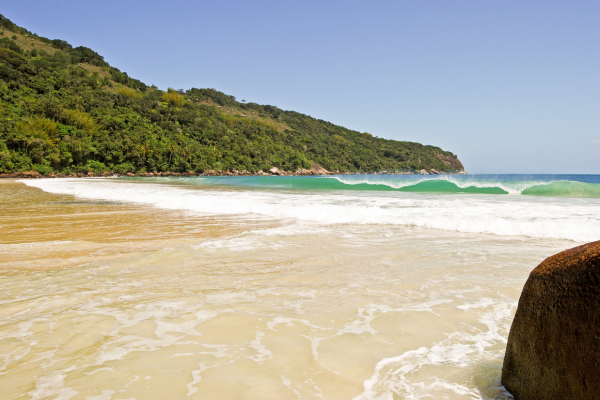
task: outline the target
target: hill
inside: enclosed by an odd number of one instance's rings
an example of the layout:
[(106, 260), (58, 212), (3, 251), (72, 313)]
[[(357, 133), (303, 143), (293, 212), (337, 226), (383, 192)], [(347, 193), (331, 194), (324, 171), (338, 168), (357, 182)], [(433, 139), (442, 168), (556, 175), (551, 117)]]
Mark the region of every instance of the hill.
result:
[(110, 65), (96, 52), (86, 47), (74, 47), (62, 40), (49, 40), (14, 24), (0, 14), (0, 173), (34, 170), (41, 174), (109, 171), (118, 173), (164, 171), (178, 172), (216, 170), (268, 170), (273, 167), (289, 171), (308, 169), (317, 164), (330, 171), (353, 172), (437, 170), (448, 173), (463, 171), (463, 166), (454, 154), (436, 147), (410, 142), (388, 140), (348, 129), (293, 111), (284, 111), (274, 106), (240, 102), (233, 97), (213, 89), (169, 90), (165, 92), (147, 85)]

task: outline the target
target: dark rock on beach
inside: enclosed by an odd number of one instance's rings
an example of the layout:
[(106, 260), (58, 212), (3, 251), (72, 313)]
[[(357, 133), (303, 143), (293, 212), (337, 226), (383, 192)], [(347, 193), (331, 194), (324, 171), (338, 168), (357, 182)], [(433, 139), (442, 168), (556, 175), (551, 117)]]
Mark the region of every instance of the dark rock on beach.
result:
[(517, 400), (596, 399), (600, 399), (600, 240), (562, 252), (547, 259), (532, 271), (523, 289), (509, 336), (502, 374), (502, 383)]

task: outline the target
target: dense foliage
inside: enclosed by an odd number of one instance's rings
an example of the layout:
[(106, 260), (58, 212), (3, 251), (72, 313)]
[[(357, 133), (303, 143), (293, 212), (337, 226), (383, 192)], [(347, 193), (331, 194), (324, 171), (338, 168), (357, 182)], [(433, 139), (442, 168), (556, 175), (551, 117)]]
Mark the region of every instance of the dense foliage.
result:
[(349, 171), (414, 170), (435, 168), (441, 172), (463, 168), (454, 155), (439, 148), (416, 143), (387, 140), (347, 129), (295, 112), (285, 111), (273, 106), (239, 102), (232, 97), (213, 89), (170, 90), (166, 92), (148, 86), (107, 64), (99, 54), (85, 47), (73, 47), (63, 40), (51, 40), (35, 35), (0, 15), (0, 172), (35, 170), (41, 173), (59, 172), (105, 171), (124, 172), (231, 170), (265, 170), (274, 166), (287, 171), (310, 167), (314, 161), (329, 170)]

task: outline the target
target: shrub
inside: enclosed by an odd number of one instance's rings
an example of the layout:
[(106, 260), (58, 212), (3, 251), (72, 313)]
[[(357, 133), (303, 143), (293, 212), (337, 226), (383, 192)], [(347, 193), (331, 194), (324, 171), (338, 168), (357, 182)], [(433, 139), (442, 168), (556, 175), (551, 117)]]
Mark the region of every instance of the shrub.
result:
[(136, 99), (140, 99), (144, 96), (142, 94), (132, 89), (128, 88), (120, 88), (117, 93), (120, 95), (127, 96), (125, 97)]
[(72, 58), (74, 63), (86, 63), (98, 66), (104, 66), (108, 65), (104, 60), (104, 58), (94, 51), (86, 47), (80, 46), (73, 49), (71, 53), (72, 53)]
[(87, 163), (88, 170), (93, 172), (97, 174), (103, 173), (103, 172), (108, 170), (105, 164), (99, 161), (92, 160), (88, 160)]
[(61, 50), (65, 50), (69, 51), (72, 50), (72, 46), (67, 42), (63, 40), (57, 39), (55, 39), (50, 41), (50, 44), (54, 47)]
[(80, 129), (84, 130), (88, 133), (92, 133), (97, 129), (96, 125), (94, 121), (90, 115), (82, 111), (78, 110), (68, 110), (64, 113), (63, 122), (67, 125), (74, 126)]
[(54, 122), (46, 118), (37, 118), (25, 121), (21, 121), (16, 124), (16, 131), (22, 135), (21, 138), (27, 141), (37, 141), (44, 145), (54, 146), (56, 140), (58, 135), (58, 128)]
[(180, 107), (183, 105), (184, 99), (177, 91), (169, 87), (168, 92), (163, 93), (162, 97), (161, 95), (161, 100), (166, 103), (170, 104), (172, 106), (176, 107)]
[(125, 174), (129, 172), (134, 172), (135, 170), (134, 166), (130, 163), (123, 163), (121, 164), (115, 165), (113, 168), (114, 171), (121, 174)]
[(24, 57), (17, 53), (12, 50), (5, 48), (0, 48), (0, 63), (9, 63), (15, 67), (19, 67), (23, 65), (29, 63)]
[(53, 168), (47, 165), (33, 164), (32, 167), (33, 170), (41, 174), (42, 175), (47, 175), (54, 172)]
[(0, 40), (0, 47), (9, 49), (17, 53), (22, 53), (22, 51), (21, 47), (17, 45), (14, 41), (7, 38), (3, 38), (1, 39)]

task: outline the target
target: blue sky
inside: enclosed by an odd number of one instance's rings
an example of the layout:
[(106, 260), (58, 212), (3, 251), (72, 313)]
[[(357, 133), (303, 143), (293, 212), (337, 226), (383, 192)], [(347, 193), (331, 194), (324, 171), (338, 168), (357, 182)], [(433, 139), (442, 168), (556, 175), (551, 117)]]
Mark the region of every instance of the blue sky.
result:
[(36, 0), (5, 2), (0, 12), (14, 22), (44, 37), (65, 39), (74, 46), (83, 45), (98, 51), (110, 64), (147, 83), (162, 88), (212, 87), (242, 99), (300, 112), (379, 137), (433, 144), (457, 154), (470, 173), (600, 173), (600, 2), (596, 1), (333, 1), (123, 1), (106, 0), (102, 2)]

